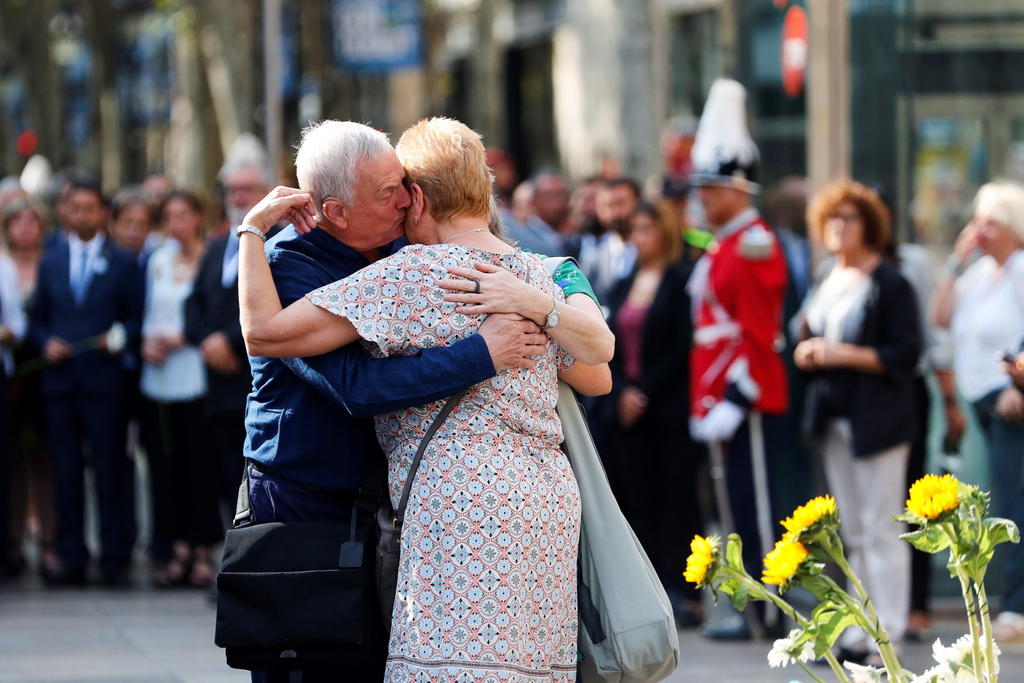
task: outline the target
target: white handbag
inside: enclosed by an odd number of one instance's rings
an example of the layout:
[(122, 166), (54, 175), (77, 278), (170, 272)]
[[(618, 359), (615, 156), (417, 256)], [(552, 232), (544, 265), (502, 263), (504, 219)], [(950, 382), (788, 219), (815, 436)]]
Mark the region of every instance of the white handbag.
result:
[(677, 668), (679, 656), (679, 643), (671, 605), (658, 576), (615, 500), (580, 406), (572, 389), (560, 381), (557, 412), (562, 424), (564, 444), (580, 489), (582, 516), (578, 566), (579, 646), (582, 655), (581, 674), (583, 683), (637, 683), (663, 680)]

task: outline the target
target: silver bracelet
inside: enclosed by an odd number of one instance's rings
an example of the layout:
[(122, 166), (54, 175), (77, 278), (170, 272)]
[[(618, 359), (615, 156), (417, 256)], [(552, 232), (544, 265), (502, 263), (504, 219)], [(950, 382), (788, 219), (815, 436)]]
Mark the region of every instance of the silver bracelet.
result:
[(236, 235), (240, 236), (245, 233), (253, 234), (259, 237), (263, 242), (267, 242), (267, 235), (261, 230), (253, 226), (243, 224), (236, 227)]

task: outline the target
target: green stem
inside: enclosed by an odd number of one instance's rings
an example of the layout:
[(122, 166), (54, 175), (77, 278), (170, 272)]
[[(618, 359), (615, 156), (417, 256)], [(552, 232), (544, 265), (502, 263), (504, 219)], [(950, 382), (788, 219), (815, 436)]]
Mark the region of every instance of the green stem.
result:
[(978, 600), (977, 606), (982, 625), (983, 638), (985, 642), (985, 655), (986, 667), (989, 683), (998, 683), (998, 673), (997, 656), (994, 650), (994, 642), (990, 614), (990, 609), (984, 582), (974, 584)]
[[(903, 671), (888, 634), (881, 622), (864, 586), (846, 561), (838, 534), (822, 542), (821, 546), (841, 570), (855, 590), (860, 602), (850, 600), (851, 606), (855, 607), (854, 613), (859, 616), (863, 627), (876, 642), (881, 657), (885, 665), (890, 683), (902, 683), (904, 679)], [(842, 591), (849, 599), (849, 593)]]
[[(971, 580), (966, 569), (957, 563), (955, 571), (961, 586), (962, 595), (967, 612), (971, 641), (973, 671), (978, 680), (982, 680), (983, 675), (989, 683), (993, 683), (991, 676), (991, 649), (990, 622), (988, 622), (988, 608), (985, 604), (985, 617), (980, 614), (980, 595), (977, 601), (971, 587)], [(950, 544), (949, 551), (952, 556), (956, 551), (958, 540), (955, 527), (948, 521), (939, 525), (947, 536)], [(982, 653), (979, 631), (979, 621), (984, 632), (987, 626), (988, 632), (984, 636), (988, 642), (987, 650)]]
[[(739, 572), (725, 565), (723, 570), (749, 586), (755, 588), (755, 594), (762, 595), (764, 599), (771, 602), (792, 619), (802, 628), (809, 626), (811, 622), (777, 594), (768, 589), (744, 572)], [(826, 650), (823, 656), (838, 679), (843, 683), (851, 683), (844, 669), (830, 650)], [(802, 662), (797, 661), (810, 675), (814, 676)]]
[(802, 661), (796, 660), (800, 667), (815, 681), (819, 683), (825, 683), (823, 679), (822, 679), (812, 672), (808, 666)]
[(977, 607), (970, 586), (970, 582), (965, 570), (957, 569), (956, 573), (960, 583), (963, 598), (967, 611), (970, 632), (972, 653), (972, 666), (975, 676), (980, 680), (982, 675), (983, 665), (978, 629)]

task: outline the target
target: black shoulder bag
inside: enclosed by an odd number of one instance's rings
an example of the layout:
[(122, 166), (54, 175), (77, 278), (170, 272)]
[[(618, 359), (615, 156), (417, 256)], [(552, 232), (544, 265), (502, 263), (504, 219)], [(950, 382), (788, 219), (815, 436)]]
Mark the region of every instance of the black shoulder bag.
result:
[(398, 509), (393, 511), (386, 489), (386, 471), (380, 464), (376, 476), (370, 474), (354, 502), (350, 521), (278, 522), (250, 524), (247, 475), (243, 477), (234, 527), (227, 531), (217, 585), (216, 645), (226, 649), (227, 664), (233, 668), (263, 671), (333, 668), (338, 671), (354, 671), (361, 667), (382, 672), (396, 586), (401, 526), (416, 470), (429, 442), (465, 393), (450, 397), (419, 445)]

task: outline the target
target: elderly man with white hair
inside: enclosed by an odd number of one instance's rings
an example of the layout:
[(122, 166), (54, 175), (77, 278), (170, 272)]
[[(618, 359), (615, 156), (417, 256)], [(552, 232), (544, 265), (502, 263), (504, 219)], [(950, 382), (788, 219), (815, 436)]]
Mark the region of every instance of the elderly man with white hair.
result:
[[(1019, 350), (1024, 339), (1024, 187), (1008, 182), (993, 182), (982, 186), (976, 197), (973, 218), (959, 235), (944, 278), (937, 291), (933, 305), (933, 322), (951, 330), (954, 355), (953, 367), (959, 392), (972, 404), (976, 418), (983, 429), (989, 453), (993, 511), (998, 516), (1011, 519), (1020, 527), (1024, 524), (1024, 394), (1012, 385), (1001, 364), (1002, 356)], [(1001, 612), (994, 626), (994, 636), (1001, 641), (1024, 641), (1024, 544), (1008, 545), (1004, 557), (1004, 592)]]

